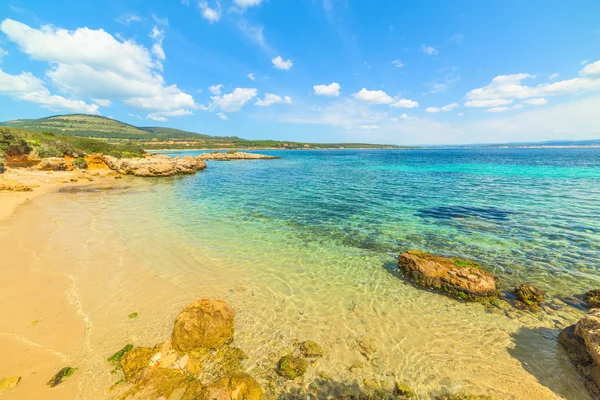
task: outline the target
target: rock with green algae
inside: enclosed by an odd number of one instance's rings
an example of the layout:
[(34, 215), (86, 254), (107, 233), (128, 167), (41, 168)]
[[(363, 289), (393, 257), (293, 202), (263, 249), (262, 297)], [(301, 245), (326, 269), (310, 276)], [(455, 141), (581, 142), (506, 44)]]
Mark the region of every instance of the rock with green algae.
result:
[(216, 350), (207, 350), (203, 353), (194, 352), (190, 355), (185, 368), (189, 373), (201, 380), (203, 384), (207, 385), (219, 378), (226, 376), (232, 376), (243, 372), (242, 361), (247, 358), (242, 350), (238, 348), (225, 345)]
[(305, 374), (308, 368), (308, 364), (304, 359), (290, 355), (286, 355), (280, 359), (277, 367), (276, 372), (281, 376), (287, 379), (291, 380), (301, 376)]
[(416, 393), (407, 385), (401, 382), (396, 382), (394, 386), (394, 394), (398, 396), (402, 396), (407, 399), (410, 398), (414, 398), (416, 397)]
[(204, 391), (204, 387), (199, 380), (192, 380), (187, 386), (180, 400), (194, 400), (201, 399)]
[(220, 300), (204, 299), (200, 299), (186, 306), (177, 317), (174, 326), (172, 336), (172, 344), (175, 349), (181, 353), (187, 353), (207, 348), (215, 349), (225, 344), (230, 343), (233, 339), (235, 310), (226, 303)]
[(443, 257), (419, 251), (408, 251), (399, 256), (399, 269), (406, 277), (417, 285), (438, 290), (457, 298), (465, 300), (474, 301), (496, 298), (498, 294), (496, 279), (493, 275), (487, 272), (478, 264), (472, 261), (457, 258)]
[(229, 377), (225, 377), (218, 380), (207, 388), (198, 399), (207, 400), (263, 400), (263, 391), (254, 378), (248, 374), (242, 373)]
[(144, 371), (149, 365), (152, 358), (157, 352), (155, 348), (145, 347), (135, 347), (123, 355), (120, 362), (121, 369), (122, 369), (126, 380), (132, 382), (137, 380), (142, 375)]
[(64, 367), (55, 374), (46, 384), (47, 386), (54, 387), (58, 385), (63, 382), (63, 380), (73, 375), (76, 370), (76, 368), (68, 367)]
[(132, 312), (134, 313), (130, 313), (128, 316), (129, 319), (134, 319), (138, 317), (138, 313), (136, 312)]
[(121, 367), (120, 363), (122, 358), (125, 354), (133, 349), (133, 345), (131, 344), (127, 344), (127, 345), (107, 359), (107, 361), (111, 362), (115, 367), (116, 369), (120, 369)]
[(21, 379), (21, 377), (17, 376), (12, 376), (14, 377), (9, 377), (1, 379), (0, 382), (0, 391), (13, 388), (17, 386)]
[(192, 379), (181, 370), (177, 369), (154, 367), (156, 368), (148, 368), (146, 372), (138, 378), (134, 385), (118, 399), (124, 400), (143, 399), (157, 399), (162, 397), (169, 398), (177, 391), (178, 395), (177, 398), (181, 397), (185, 392)]
[(584, 294), (584, 304), (585, 304), (587, 308), (600, 308), (600, 289), (594, 289), (596, 290), (591, 290)]
[(317, 343), (313, 341), (309, 340), (303, 342), (300, 346), (300, 352), (306, 357), (322, 357), (324, 354), (323, 348)]
[(545, 297), (545, 293), (541, 290), (529, 284), (523, 284), (518, 287), (515, 292), (517, 297), (520, 302), (524, 304), (531, 309), (535, 310), (539, 308), (541, 304)]

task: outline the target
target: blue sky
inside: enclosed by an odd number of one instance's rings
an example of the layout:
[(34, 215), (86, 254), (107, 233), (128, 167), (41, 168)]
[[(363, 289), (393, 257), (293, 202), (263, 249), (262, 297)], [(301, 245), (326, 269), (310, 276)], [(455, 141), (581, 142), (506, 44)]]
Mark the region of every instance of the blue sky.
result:
[(251, 138), (325, 142), (362, 142), (408, 144), (472, 143), (600, 138), (600, 1), (411, 1), (305, 0), (120, 0), (70, 1), (4, 0), (0, 6), (0, 120), (43, 117), (49, 115), (80, 112), (100, 114), (139, 126), (167, 126), (213, 135), (234, 135)]

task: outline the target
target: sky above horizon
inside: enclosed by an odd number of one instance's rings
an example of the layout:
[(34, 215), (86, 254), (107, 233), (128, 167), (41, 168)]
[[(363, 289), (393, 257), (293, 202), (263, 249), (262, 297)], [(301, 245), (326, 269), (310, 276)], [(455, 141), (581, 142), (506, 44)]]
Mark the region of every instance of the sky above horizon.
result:
[(569, 2), (555, 0), (457, 1), (263, 0), (119, 0), (71, 1), (5, 0), (0, 6), (0, 121), (73, 113), (99, 114), (138, 126), (165, 126), (212, 135), (233, 135), (251, 139), (269, 139), (314, 142), (358, 142), (404, 144), (452, 144), (600, 138), (600, 1), (584, 0)]

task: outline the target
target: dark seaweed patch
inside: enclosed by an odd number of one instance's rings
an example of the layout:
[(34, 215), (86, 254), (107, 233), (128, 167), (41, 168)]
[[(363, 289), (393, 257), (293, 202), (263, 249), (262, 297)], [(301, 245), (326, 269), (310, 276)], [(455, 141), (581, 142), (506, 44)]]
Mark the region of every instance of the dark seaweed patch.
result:
[(418, 211), (416, 215), (422, 218), (448, 219), (467, 218), (477, 218), (494, 221), (507, 221), (514, 212), (494, 207), (457, 206), (441, 206), (439, 207), (425, 208)]

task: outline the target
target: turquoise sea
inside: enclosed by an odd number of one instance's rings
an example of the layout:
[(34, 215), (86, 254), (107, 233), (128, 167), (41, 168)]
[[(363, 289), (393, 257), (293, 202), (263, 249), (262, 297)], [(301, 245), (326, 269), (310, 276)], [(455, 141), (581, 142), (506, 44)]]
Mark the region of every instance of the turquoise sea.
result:
[[(600, 285), (600, 149), (421, 149), (407, 150), (261, 151), (283, 157), (277, 160), (208, 162), (208, 168), (193, 176), (154, 180), (143, 186), (106, 196), (121, 238), (149, 269), (191, 295), (224, 298), (238, 309), (236, 342), (249, 354), (249, 368), (264, 379), (269, 379), (272, 352), (281, 352), (296, 339), (312, 337), (325, 345), (330, 355), (307, 378), (307, 386), (320, 369), (341, 381), (360, 381), (367, 376), (382, 379), (391, 376), (409, 383), (426, 398), (433, 393), (469, 391), (507, 398), (588, 398), (579, 378), (556, 342), (557, 331), (583, 315), (575, 297)], [(396, 272), (397, 255), (408, 248), (477, 260), (498, 276), (503, 289), (509, 290), (521, 283), (531, 283), (548, 292), (549, 300), (543, 311), (535, 314), (462, 303), (415, 287), (403, 281)], [(364, 339), (373, 342), (378, 351), (374, 360), (364, 360), (356, 344)], [(198, 155), (201, 151), (172, 151), (169, 156)], [(347, 369), (357, 360), (365, 363), (360, 372)]]

